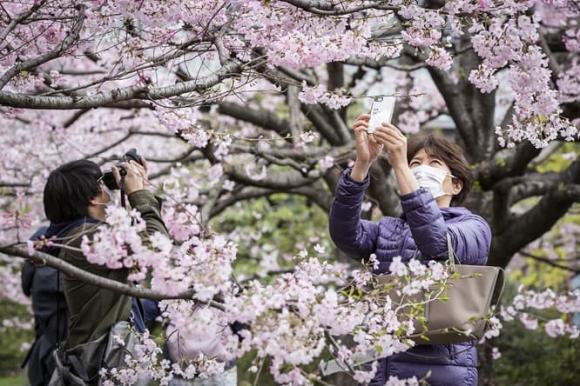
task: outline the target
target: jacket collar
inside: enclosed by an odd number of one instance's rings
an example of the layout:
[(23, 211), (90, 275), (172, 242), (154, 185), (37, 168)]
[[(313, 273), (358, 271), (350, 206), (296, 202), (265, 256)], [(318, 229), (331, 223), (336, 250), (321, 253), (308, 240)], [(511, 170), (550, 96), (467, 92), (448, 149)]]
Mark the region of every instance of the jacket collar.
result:
[[(96, 224), (100, 221), (88, 217), (84, 217), (78, 219), (66, 222), (58, 223), (51, 223), (44, 234), (38, 236), (39, 239), (43, 235), (47, 240), (55, 236), (58, 238), (63, 238), (71, 231), (75, 228), (81, 225), (86, 223), (91, 224)], [(54, 256), (58, 256), (60, 252), (60, 248), (52, 246), (44, 246), (41, 251), (50, 254)]]

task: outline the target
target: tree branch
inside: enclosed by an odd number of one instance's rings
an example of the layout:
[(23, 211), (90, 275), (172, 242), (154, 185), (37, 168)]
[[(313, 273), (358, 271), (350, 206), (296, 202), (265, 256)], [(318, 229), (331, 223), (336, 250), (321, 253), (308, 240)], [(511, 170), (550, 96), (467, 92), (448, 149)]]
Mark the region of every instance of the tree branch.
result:
[(225, 115), (235, 118), (278, 133), (280, 136), (285, 137), (291, 134), (290, 125), (288, 121), (286, 120), (279, 119), (275, 114), (265, 110), (258, 110), (245, 106), (230, 102), (218, 102), (218, 112)]
[(332, 145), (335, 146), (344, 145), (332, 126), (328, 121), (321, 107), (317, 105), (309, 105), (301, 104), (301, 108), (303, 113), (314, 125), (316, 129), (322, 136), (325, 139)]
[(467, 153), (473, 155), (477, 154), (476, 149), (477, 145), (476, 134), (475, 134), (469, 113), (466, 108), (464, 97), (461, 92), (462, 88), (458, 85), (453, 83), (450, 79), (448, 74), (432, 67), (428, 67), (434, 81), (445, 101), (449, 112), (464, 143)]
[(320, 173), (313, 172), (314, 175), (305, 178), (300, 172), (294, 170), (270, 172), (266, 178), (257, 180), (249, 176), (243, 171), (236, 167), (230, 164), (223, 164), (224, 168), (224, 173), (229, 175), (233, 181), (246, 185), (278, 190), (298, 188), (310, 184), (321, 177)]
[(341, 142), (340, 145), (344, 145), (350, 142), (353, 142), (353, 136), (351, 136), (352, 131), (348, 128), (343, 118), (342, 114), (339, 113), (339, 111), (333, 110), (325, 106), (324, 105), (323, 110), (328, 117), (330, 122), (335, 127), (335, 131)]
[(376, 202), (383, 215), (388, 216), (398, 216), (397, 208), (401, 207), (399, 197), (395, 191), (393, 184), (390, 183), (388, 177), (391, 171), (391, 166), (381, 158), (377, 162), (373, 163), (369, 171), (371, 181), (368, 192), (369, 196)]
[(78, 97), (64, 96), (40, 96), (26, 95), (9, 92), (0, 91), (0, 105), (32, 109), (84, 109), (89, 108), (111, 106), (121, 102), (127, 102), (135, 99), (154, 100), (159, 100), (191, 92), (200, 92), (217, 84), (224, 79), (237, 73), (242, 67), (239, 63), (230, 62), (215, 73), (206, 77), (169, 86), (164, 87), (152, 88), (145, 86), (132, 86), (113, 90), (96, 94), (92, 96), (82, 96)]
[(339, 8), (331, 2), (318, 0), (282, 0), (282, 1), (308, 12), (318, 15), (331, 16), (345, 15), (370, 9), (393, 10), (398, 10), (400, 7), (383, 5), (381, 1), (377, 3), (373, 2), (369, 2), (369, 4), (359, 6), (351, 8), (347, 8), (343, 6)]
[(18, 182), (6, 182), (0, 181), (0, 187), (8, 187), (12, 188), (19, 187), (29, 187), (30, 185), (30, 183)]
[[(89, 284), (104, 288), (122, 294), (139, 298), (155, 300), (180, 299), (193, 300), (194, 290), (189, 290), (173, 295), (150, 289), (141, 287), (136, 287), (87, 272), (61, 259), (48, 254), (36, 251), (32, 253), (28, 253), (21, 249), (13, 246), (0, 247), (0, 253), (32, 260), (37, 263), (50, 266), (60, 271), (69, 276)], [(224, 311), (224, 305), (218, 300), (205, 303)], [(194, 301), (204, 303), (198, 300)]]
[(301, 126), (300, 117), (301, 117), (300, 102), (298, 98), (298, 87), (294, 85), (289, 85), (287, 88), (287, 104), (289, 108), (289, 124), (292, 137), (292, 141), (295, 147), (297, 145), (301, 135), (303, 131)]
[(229, 207), (240, 201), (248, 200), (272, 195), (282, 193), (301, 195), (310, 199), (326, 212), (330, 211), (330, 205), (332, 198), (329, 193), (327, 193), (321, 183), (310, 186), (305, 186), (289, 190), (283, 189), (271, 189), (255, 187), (245, 187), (240, 191), (226, 196), (218, 201), (213, 208), (210, 215), (212, 218), (220, 214)]
[(539, 30), (539, 37), (540, 45), (545, 54), (548, 59), (548, 65), (551, 71), (551, 79), (553, 84), (555, 86), (560, 73), (560, 66), (558, 62), (550, 49), (546, 39), (543, 32)]
[(562, 265), (548, 259), (534, 255), (524, 251), (520, 250), (518, 253), (525, 257), (530, 258), (539, 262), (547, 264), (557, 268), (570, 271), (575, 273), (578, 274), (580, 273), (580, 269)]
[(521, 177), (522, 182), (512, 187), (509, 193), (509, 204), (510, 206), (526, 198), (534, 196), (540, 196), (557, 187), (560, 182), (560, 175), (557, 173), (543, 173), (541, 174), (534, 174)]
[(0, 79), (0, 90), (15, 76), (22, 71), (31, 69), (36, 67), (60, 56), (70, 48), (75, 43), (78, 38), (85, 19), (85, 15), (86, 5), (82, 4), (77, 5), (78, 15), (70, 31), (65, 38), (57, 48), (42, 55), (16, 64), (6, 71)]
[(489, 264), (505, 267), (513, 254), (549, 230), (570, 208), (574, 202), (580, 200), (580, 160), (576, 160), (562, 173), (559, 183), (551, 190), (546, 193), (535, 206), (522, 215), (509, 222), (506, 226), (499, 230), (495, 230), (498, 234), (494, 237)]
[[(500, 151), (496, 154), (491, 161), (485, 161), (479, 165), (475, 172), (476, 179), (484, 190), (490, 190), (496, 182), (508, 177), (512, 177), (522, 175), (526, 170), (529, 164), (534, 158), (540, 154), (541, 150), (533, 146), (529, 140), (518, 144), (513, 150)], [(506, 157), (506, 151), (508, 155)]]
[(4, 41), (10, 32), (22, 21), (26, 19), (34, 13), (41, 7), (42, 7), (47, 0), (42, 0), (34, 3), (28, 10), (23, 12), (19, 15), (13, 18), (5, 29), (0, 32), (0, 41)]
[(264, 149), (260, 147), (236, 144), (232, 144), (232, 150), (237, 152), (253, 154), (260, 156), (268, 155), (284, 159), (285, 158), (289, 158), (298, 161), (308, 161), (313, 162), (327, 155), (329, 155), (336, 159), (338, 158), (342, 159), (352, 157), (354, 156), (355, 144), (350, 142), (349, 144), (337, 147), (317, 147), (295, 148), (272, 148)]

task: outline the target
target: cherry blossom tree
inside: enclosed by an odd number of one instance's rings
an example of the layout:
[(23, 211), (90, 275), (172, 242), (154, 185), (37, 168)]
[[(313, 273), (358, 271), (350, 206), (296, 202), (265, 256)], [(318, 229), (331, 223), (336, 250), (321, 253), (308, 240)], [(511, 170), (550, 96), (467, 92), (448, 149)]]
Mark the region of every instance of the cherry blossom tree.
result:
[[(486, 0), (417, 1), (413, 0), (307, 0), (107, 1), (33, 0), (1, 3), (0, 10), (0, 135), (3, 147), (0, 157), (0, 250), (3, 254), (2, 276), (11, 278), (19, 261), (14, 255), (49, 262), (65, 272), (131, 295), (163, 300), (173, 321), (196, 317), (186, 301), (168, 299), (191, 299), (218, 309), (212, 318), (243, 321), (255, 326), (242, 342), (229, 335), (230, 355), (256, 348), (274, 358), (271, 369), (280, 383), (296, 383), (308, 377), (299, 366), (320, 355), (330, 342), (324, 328), (349, 332), (347, 327), (325, 325), (317, 315), (317, 307), (328, 307), (349, 317), (351, 332), (365, 308), (340, 309), (332, 294), (323, 292), (321, 283), (305, 280), (306, 274), (332, 275), (346, 267), (316, 263), (305, 254), (296, 261), (296, 270), (265, 287), (257, 281), (248, 281), (246, 292), (260, 299), (272, 298), (262, 311), (248, 315), (250, 297), (239, 295), (231, 279), (239, 235), (218, 235), (211, 231), (210, 220), (237, 203), (282, 192), (303, 197), (328, 211), (339, 172), (354, 159), (354, 142), (350, 122), (379, 98), (397, 98), (394, 121), (407, 135), (443, 126), (465, 149), (477, 180), (467, 207), (489, 219), (494, 235), (489, 263), (504, 267), (554, 226), (580, 198), (580, 164), (574, 145), (566, 154), (565, 170), (540, 172), (537, 165), (579, 138), (580, 106), (580, 8), (576, 1)], [(142, 281), (150, 271), (154, 276), (149, 286), (131, 287), (104, 281), (24, 246), (32, 228), (44, 221), (41, 200), (43, 184), (51, 168), (76, 158), (92, 158), (105, 167), (130, 147), (137, 147), (152, 163), (151, 187), (165, 198), (164, 213), (173, 241), (158, 237), (149, 240), (152, 247), (142, 245), (129, 226), (136, 213), (109, 212), (109, 227), (83, 246), (92, 262), (113, 267), (137, 267), (133, 279)], [(388, 161), (381, 157), (372, 167), (365, 214), (398, 215), (400, 208)], [(265, 346), (264, 337), (275, 320), (297, 316), (313, 322), (295, 335), (304, 337), (300, 361), (287, 352)], [(359, 342), (362, 351), (371, 341), (392, 339), (392, 331), (380, 331), (371, 322)], [(112, 234), (122, 235), (138, 256), (111, 249)], [(545, 327), (550, 335), (577, 335), (570, 325), (554, 322)], [(147, 339), (142, 348), (152, 364), (159, 353)], [(518, 306), (503, 313), (509, 318), (517, 311), (540, 304), (518, 300)], [(304, 296), (303, 300), (278, 297), (291, 287)], [(219, 367), (212, 360), (196, 364), (211, 373)], [(528, 198), (536, 201), (520, 213), (513, 208)], [(385, 349), (403, 350), (396, 339), (383, 342)], [(545, 294), (543, 306), (554, 307), (554, 296)], [(574, 306), (561, 307), (558, 311), (570, 313)], [(574, 305), (574, 295), (561, 302)], [(573, 253), (577, 244), (564, 243)], [(283, 343), (286, 331), (276, 331)], [(175, 374), (196, 371), (179, 368)]]

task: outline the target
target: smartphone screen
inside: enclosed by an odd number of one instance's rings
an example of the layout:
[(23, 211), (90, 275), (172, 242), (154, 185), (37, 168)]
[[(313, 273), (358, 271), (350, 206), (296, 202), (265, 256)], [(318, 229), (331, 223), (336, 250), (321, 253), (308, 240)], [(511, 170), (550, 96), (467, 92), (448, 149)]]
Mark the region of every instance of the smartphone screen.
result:
[(379, 98), (375, 98), (371, 107), (371, 116), (369, 121), (368, 130), (369, 133), (373, 133), (382, 123), (391, 123), (394, 107), (396, 101), (396, 97), (381, 97)]

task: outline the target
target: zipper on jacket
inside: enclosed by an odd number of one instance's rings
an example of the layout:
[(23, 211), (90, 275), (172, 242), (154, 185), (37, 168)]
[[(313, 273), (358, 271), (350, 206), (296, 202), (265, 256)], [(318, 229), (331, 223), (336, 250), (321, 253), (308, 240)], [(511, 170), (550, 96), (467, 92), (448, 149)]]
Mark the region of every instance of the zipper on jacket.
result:
[(453, 360), (457, 359), (456, 358), (455, 348), (453, 344), (449, 344), (448, 346), (448, 350), (450, 355), (450, 359)]

